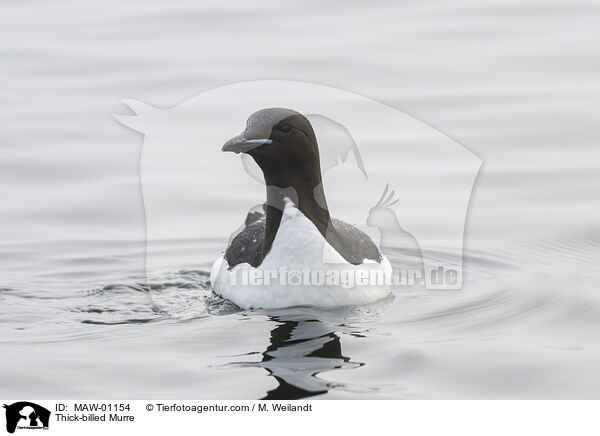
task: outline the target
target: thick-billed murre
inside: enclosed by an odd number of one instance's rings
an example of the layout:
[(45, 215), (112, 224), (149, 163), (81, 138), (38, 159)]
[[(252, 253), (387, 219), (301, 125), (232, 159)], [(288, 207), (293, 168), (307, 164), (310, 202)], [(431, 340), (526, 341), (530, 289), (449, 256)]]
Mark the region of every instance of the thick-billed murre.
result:
[[(270, 108), (253, 113), (248, 119), (244, 132), (226, 142), (221, 151), (249, 154), (263, 171), (268, 196), (262, 211), (249, 213), (244, 228), (232, 239), (224, 254), (214, 264), (211, 271), (211, 284), (216, 293), (244, 308), (277, 308), (301, 305), (332, 306), (371, 303), (390, 294), (389, 286), (376, 279), (374, 273), (391, 274), (391, 266), (368, 235), (350, 224), (331, 218), (323, 189), (317, 140), (310, 122), (301, 114), (290, 109)], [(301, 282), (297, 280), (299, 273), (303, 274)], [(360, 281), (354, 280), (358, 273), (361, 277)], [(351, 275), (352, 286), (347, 282)]]

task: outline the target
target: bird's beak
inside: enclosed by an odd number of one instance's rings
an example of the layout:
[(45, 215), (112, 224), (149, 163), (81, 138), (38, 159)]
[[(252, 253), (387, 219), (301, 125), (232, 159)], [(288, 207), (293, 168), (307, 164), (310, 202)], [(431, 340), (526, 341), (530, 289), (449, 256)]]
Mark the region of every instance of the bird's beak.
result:
[(231, 139), (224, 144), (221, 151), (226, 152), (233, 152), (237, 154), (241, 153), (245, 153), (255, 148), (264, 144), (268, 144), (272, 143), (272, 139), (248, 139), (242, 134)]

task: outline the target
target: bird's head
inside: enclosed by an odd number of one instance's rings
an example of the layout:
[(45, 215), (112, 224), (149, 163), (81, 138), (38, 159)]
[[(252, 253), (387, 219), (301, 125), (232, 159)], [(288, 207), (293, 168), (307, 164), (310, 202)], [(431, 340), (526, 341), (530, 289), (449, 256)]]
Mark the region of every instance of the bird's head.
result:
[(393, 190), (388, 193), (389, 185), (387, 183), (384, 191), (376, 205), (370, 209), (366, 224), (370, 227), (377, 227), (384, 230), (389, 229), (393, 229), (397, 221), (396, 215), (392, 207), (395, 204), (400, 200), (394, 198), (395, 191)]
[(289, 109), (277, 108), (270, 108), (255, 112), (248, 118), (245, 130), (239, 135), (231, 139), (224, 144), (221, 151), (230, 151), (236, 153), (245, 153), (252, 157), (264, 173), (266, 182), (279, 186), (286, 186), (293, 185), (292, 180), (299, 178), (309, 181), (316, 176), (320, 182), (320, 170), (318, 146), (314, 131), (308, 119), (298, 112)]

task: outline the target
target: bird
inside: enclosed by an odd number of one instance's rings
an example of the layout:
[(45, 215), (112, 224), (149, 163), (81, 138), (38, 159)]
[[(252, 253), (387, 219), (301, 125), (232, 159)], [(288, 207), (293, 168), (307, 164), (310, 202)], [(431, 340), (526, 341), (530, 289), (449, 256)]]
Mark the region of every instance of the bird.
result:
[(398, 203), (399, 199), (394, 199), (395, 190), (392, 190), (388, 195), (389, 183), (385, 188), (377, 204), (370, 209), (367, 221), (368, 227), (375, 227), (379, 230), (380, 236), (380, 241), (379, 246), (381, 250), (389, 259), (395, 272), (405, 271), (406, 273), (411, 272), (424, 278), (424, 271), (422, 251), (416, 238), (401, 226), (396, 213), (391, 206)]
[(211, 269), (210, 282), (215, 293), (246, 309), (304, 306), (328, 307), (369, 304), (389, 296), (391, 287), (385, 279), (393, 274), (390, 263), (369, 236), (354, 226), (331, 217), (325, 196), (321, 172), (319, 149), (313, 127), (307, 118), (295, 110), (283, 108), (266, 108), (249, 115), (244, 131), (224, 144), (221, 151), (249, 155), (262, 171), (266, 188), (266, 201), (261, 208), (253, 208), (247, 216), (243, 228), (231, 240), (225, 251), (214, 263)]

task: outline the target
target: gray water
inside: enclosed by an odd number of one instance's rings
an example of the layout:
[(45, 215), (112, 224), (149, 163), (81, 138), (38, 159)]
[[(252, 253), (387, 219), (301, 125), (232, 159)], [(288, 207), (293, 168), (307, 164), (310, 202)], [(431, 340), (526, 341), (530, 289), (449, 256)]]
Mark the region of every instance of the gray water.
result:
[[(511, 1), (413, 2), (408, 4), (361, 2), (296, 2), (285, 5), (272, 1), (200, 4), (189, 1), (96, 2), (92, 4), (62, 0), (51, 2), (5, 1), (0, 13), (0, 147), (0, 397), (18, 398), (598, 398), (600, 357), (600, 235), (598, 198), (600, 167), (599, 7), (593, 2)], [(213, 295), (207, 280), (210, 266), (230, 236), (223, 232), (202, 238), (165, 239), (154, 247), (166, 266), (145, 277), (146, 224), (139, 169), (143, 137), (118, 123), (111, 114), (127, 112), (119, 101), (131, 97), (167, 109), (206, 90), (233, 82), (281, 78), (329, 85), (385, 102), (456, 140), (484, 160), (471, 198), (464, 241), (464, 284), (461, 290), (396, 289), (393, 297), (372, 306), (325, 310), (310, 308), (244, 311)], [(262, 200), (237, 193), (220, 206), (206, 205), (208, 223), (230, 219), (231, 204), (243, 199), (253, 205)], [(156, 303), (156, 294), (172, 302), (169, 312)], [(444, 217), (444, 205), (437, 205), (430, 214)], [(186, 310), (203, 305), (201, 314)]]

